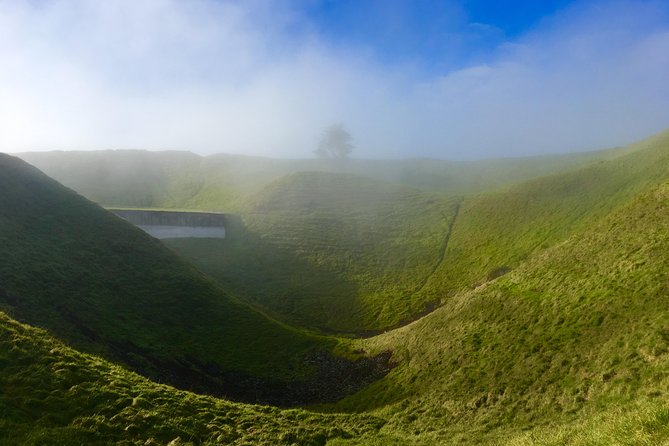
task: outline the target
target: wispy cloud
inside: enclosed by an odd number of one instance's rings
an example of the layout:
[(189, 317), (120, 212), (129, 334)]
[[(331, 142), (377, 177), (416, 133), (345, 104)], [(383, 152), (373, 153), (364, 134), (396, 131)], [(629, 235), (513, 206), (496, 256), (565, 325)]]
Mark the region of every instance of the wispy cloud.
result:
[[(322, 36), (295, 3), (279, 1), (154, 0), (101, 2), (93, 0), (0, 1), (0, 150), (127, 148), (186, 149), (202, 153), (221, 151), (280, 156), (309, 156), (323, 127), (342, 120), (355, 138), (358, 157), (431, 156), (461, 158), (529, 154), (598, 148), (626, 143), (669, 126), (669, 8), (662, 2), (582, 2), (545, 20), (515, 41), (503, 42), (475, 65), (425, 73), (410, 62), (384, 61), (363, 45), (340, 47)], [(487, 32), (484, 24), (472, 24), (471, 30)]]

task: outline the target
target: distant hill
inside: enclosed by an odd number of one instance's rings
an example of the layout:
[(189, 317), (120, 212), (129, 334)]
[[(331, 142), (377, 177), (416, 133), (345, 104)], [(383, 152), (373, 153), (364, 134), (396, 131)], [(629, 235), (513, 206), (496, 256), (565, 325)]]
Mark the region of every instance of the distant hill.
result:
[(427, 159), (387, 160), (362, 160), (278, 159), (221, 154), (202, 157), (189, 152), (151, 152), (138, 150), (76, 151), (31, 152), (17, 155), (50, 176), (95, 202), (108, 206), (197, 209), (215, 211), (236, 212), (245, 200), (279, 178), (293, 173), (308, 171), (350, 174), (424, 189), (429, 191), (456, 194), (474, 193), (565, 170), (599, 160), (616, 156), (622, 149), (560, 155), (473, 161), (454, 161)]
[(158, 207), (178, 207), (197, 194), (202, 186), (202, 179), (200, 173), (201, 157), (188, 152), (152, 152), (136, 150), (122, 151), (24, 153), (18, 156), (41, 170), (51, 177), (95, 202), (110, 206)]
[(62, 186), (18, 158), (0, 154), (0, 308), (20, 320), (48, 329), (57, 336), (86, 351), (97, 353), (126, 364), (149, 377), (183, 387), (244, 400), (270, 401), (285, 404), (333, 399), (353, 390), (383, 372), (382, 365), (366, 359), (355, 362), (331, 356), (335, 348), (346, 354), (346, 346), (337, 340), (311, 336), (273, 321), (236, 300), (227, 292), (144, 232)]

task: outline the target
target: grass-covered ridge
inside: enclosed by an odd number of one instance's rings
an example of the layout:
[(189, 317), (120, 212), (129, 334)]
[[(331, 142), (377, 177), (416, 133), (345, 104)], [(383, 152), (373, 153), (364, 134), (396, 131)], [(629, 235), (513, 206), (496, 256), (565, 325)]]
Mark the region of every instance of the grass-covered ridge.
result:
[(385, 420), (369, 415), (323, 415), (296, 409), (282, 410), (273, 407), (248, 405), (197, 395), (152, 382), (98, 357), (78, 352), (53, 339), (46, 332), (17, 322), (0, 312), (0, 433), (0, 444), (45, 446), (122, 444), (127, 445), (220, 445), (323, 445), (327, 440), (337, 438), (357, 438), (366, 434), (374, 435)]
[(460, 292), (468, 290), (507, 272), (520, 265), (533, 254), (560, 243), (576, 231), (586, 228), (610, 212), (627, 203), (630, 199), (669, 178), (669, 132), (664, 132), (618, 152), (617, 156), (567, 172), (555, 174), (518, 184), (501, 191), (465, 196), (454, 224), (444, 260), (423, 290), (427, 294), (421, 300), (430, 301), (439, 299), (443, 301)]
[(235, 289), (247, 299), (286, 320), (315, 328), (348, 332), (378, 330), (407, 321), (431, 306), (432, 302), (414, 298), (442, 261), (452, 223), (461, 200), (422, 192), (417, 189), (351, 175), (316, 172), (291, 174), (276, 181), (248, 200), (239, 224), (230, 228), (226, 239), (217, 241), (185, 239), (167, 241), (168, 245), (192, 261), (202, 270)]
[(664, 303), (669, 296), (669, 183), (643, 194), (560, 245), (545, 251), (514, 271), (474, 291), (451, 299), (446, 306), (412, 325), (361, 343), (367, 349), (394, 349), (400, 364), (388, 377), (340, 404), (337, 408), (372, 413), (323, 415), (311, 412), (242, 405), (186, 393), (151, 382), (96, 357), (75, 352), (41, 332), (0, 314), (0, 388), (0, 436), (9, 444), (165, 444), (178, 438), (175, 444), (267, 444), (396, 445), (467, 444), (561, 445), (660, 444), (667, 441), (669, 342), (666, 332), (669, 322)]
[[(572, 236), (565, 242), (533, 257), (516, 270), (471, 292), (458, 295), (432, 314), (413, 324), (360, 343), (367, 349), (393, 349), (400, 365), (387, 376), (336, 406), (356, 411), (374, 410), (391, 420), (387, 430), (414, 433), (409, 438), (435, 443), (460, 437), (469, 442), (510, 435), (509, 430), (556, 424), (566, 425), (616, 407), (647, 400), (650, 407), (667, 407), (669, 358), (669, 312), (666, 306), (669, 289), (669, 182), (642, 194), (620, 209)], [(665, 439), (668, 430), (657, 427)], [(544, 429), (542, 439), (550, 434)]]
[[(345, 290), (338, 273), (353, 278), (359, 264), (383, 277), (384, 265), (400, 270), (379, 253), (392, 252), (397, 238), (398, 254), (415, 251), (425, 239), (424, 252), (432, 259), (436, 240), (446, 248), (427, 275), (411, 282), (420, 289), (410, 299), (426, 302), (438, 298), (443, 305), (430, 314), (406, 326), (369, 339), (351, 341), (351, 347), (374, 353), (392, 352), (397, 366), (381, 379), (341, 401), (316, 407), (319, 412), (288, 411), (233, 405), (162, 388), (166, 393), (141, 389), (154, 418), (141, 411), (156, 426), (164, 426), (170, 436), (175, 431), (161, 402), (177, 407), (178, 426), (196, 443), (213, 438), (211, 423), (202, 429), (199, 423), (224, 406), (237, 441), (296, 442), (331, 445), (538, 444), (553, 445), (666, 444), (669, 440), (669, 233), (669, 133), (665, 132), (598, 162), (490, 192), (451, 198), (348, 174), (298, 173), (280, 178), (250, 199), (233, 231), (239, 231), (239, 239), (228, 238), (228, 268), (272, 297), (277, 307), (255, 302), (277, 317), (329, 313), (322, 295), (310, 293), (319, 289)], [(11, 421), (2, 426), (26, 438), (35, 419), (48, 424), (53, 416), (26, 417), (37, 406), (46, 415), (54, 411), (38, 404), (44, 394), (32, 401), (11, 396)], [(119, 441), (135, 439), (134, 426), (120, 434), (119, 429), (137, 410), (117, 403), (91, 409), (105, 414), (96, 425)], [(246, 293), (237, 276), (216, 277), (228, 293)], [(10, 368), (9, 377), (30, 361), (17, 354), (0, 364)], [(17, 392), (24, 395), (50, 385), (51, 378), (40, 377)], [(79, 427), (90, 411), (84, 409), (75, 417), (57, 421), (62, 425)], [(420, 237), (410, 242), (398, 234), (407, 234), (406, 220)], [(291, 424), (299, 425), (302, 437), (282, 437), (280, 432), (297, 433)], [(421, 265), (414, 256), (408, 256), (402, 267)], [(437, 219), (437, 210), (451, 210), (450, 218)], [(355, 299), (335, 303), (355, 310)], [(42, 332), (23, 327), (26, 339)], [(211, 244), (212, 257), (205, 261), (222, 262)], [(341, 251), (335, 249), (348, 239), (355, 241)], [(344, 283), (359, 293), (354, 279)], [(384, 237), (373, 236), (386, 223)], [(139, 430), (156, 431), (138, 421)], [(85, 397), (96, 402), (97, 389)], [(275, 418), (266, 422), (256, 410)], [(17, 300), (11, 291), (2, 299)], [(190, 404), (181, 411), (180, 398)], [(10, 333), (19, 329), (9, 320)], [(397, 306), (408, 295), (398, 295)], [(1, 347), (11, 353), (21, 349)], [(378, 277), (369, 273), (369, 284)], [(249, 265), (260, 269), (248, 273)]]
[[(242, 216), (225, 241), (179, 240), (168, 244), (244, 299), (279, 319), (318, 330), (365, 334), (397, 326), (423, 314), (456, 293), (510, 269), (540, 245), (548, 246), (570, 233), (568, 227), (551, 240), (535, 240), (514, 226), (517, 215), (489, 215), (504, 207), (506, 214), (523, 213), (522, 204), (514, 200), (515, 191), (475, 196), (472, 192), (574, 167), (617, 158), (625, 150), (619, 149), (582, 154), (471, 162), (453, 162), (429, 160), (380, 161), (366, 160), (283, 160), (221, 155), (201, 158), (185, 152), (163, 152), (121, 151), (26, 154), (22, 156), (92, 199), (104, 204), (146, 207), (204, 209), (241, 212)], [(539, 222), (536, 214), (529, 213), (524, 222), (548, 232), (554, 231), (555, 221)], [(545, 197), (548, 204), (561, 198), (555, 194)], [(557, 225), (565, 219), (560, 214)]]
[[(147, 234), (55, 182), (21, 160), (0, 154), (0, 308), (21, 320), (46, 328), (79, 348), (118, 360), (151, 377), (185, 387), (237, 398), (281, 402), (285, 404), (318, 399), (319, 394), (331, 399), (343, 389), (349, 391), (373, 377), (365, 377), (364, 360), (349, 371), (350, 361), (334, 358), (331, 353), (336, 348), (346, 353), (346, 347), (337, 340), (312, 336), (273, 321), (234, 299), (223, 289)], [(333, 363), (338, 365), (339, 376), (331, 376)], [(372, 363), (369, 367), (378, 368), (380, 364)]]

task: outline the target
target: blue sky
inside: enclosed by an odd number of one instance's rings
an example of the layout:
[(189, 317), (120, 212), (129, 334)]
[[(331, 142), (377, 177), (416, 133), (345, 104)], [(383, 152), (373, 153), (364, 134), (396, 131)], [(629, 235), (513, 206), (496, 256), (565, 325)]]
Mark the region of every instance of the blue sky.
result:
[(466, 1), (392, 0), (361, 1), (357, 0), (325, 0), (306, 3), (305, 13), (322, 38), (336, 46), (369, 48), (375, 57), (386, 64), (414, 62), (430, 72), (460, 68), (490, 56), (501, 43), (519, 36), (535, 27), (541, 20), (568, 6), (572, 2), (561, 0), (529, 1), (498, 1), (470, 0)]
[(384, 1), (346, 0), (142, 0), (0, 0), (0, 151), (128, 148), (189, 150), (204, 154), (219, 152), (288, 157), (309, 157), (324, 128), (341, 121), (354, 137), (355, 156), (375, 158), (426, 157), (465, 159), (580, 151), (626, 144), (669, 127), (669, 3), (664, 0), (489, 2), (481, 0), (388, 0)]

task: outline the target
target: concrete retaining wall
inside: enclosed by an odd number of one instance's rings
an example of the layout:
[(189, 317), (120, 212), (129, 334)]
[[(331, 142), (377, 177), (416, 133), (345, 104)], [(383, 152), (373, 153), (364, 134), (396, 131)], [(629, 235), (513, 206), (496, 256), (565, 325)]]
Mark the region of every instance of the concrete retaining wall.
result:
[(159, 211), (147, 210), (107, 209), (110, 211), (140, 228), (154, 237), (161, 239), (174, 238), (224, 238), (226, 233), (225, 227), (226, 219), (225, 214), (215, 213), (195, 212)]

